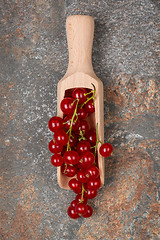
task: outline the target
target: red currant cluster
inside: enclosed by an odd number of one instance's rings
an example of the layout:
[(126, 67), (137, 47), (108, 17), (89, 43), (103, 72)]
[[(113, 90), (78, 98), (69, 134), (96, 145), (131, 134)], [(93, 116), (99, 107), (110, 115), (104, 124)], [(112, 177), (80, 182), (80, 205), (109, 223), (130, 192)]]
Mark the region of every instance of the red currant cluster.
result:
[[(70, 96), (65, 97), (61, 102), (60, 106), (62, 111), (64, 115), (63, 119), (59, 117), (55, 116), (50, 119), (48, 125), (50, 130), (54, 133), (54, 137), (49, 143), (49, 150), (54, 154), (51, 158), (51, 163), (56, 167), (61, 167), (61, 172), (67, 176), (71, 178), (68, 184), (70, 188), (77, 194), (76, 198), (71, 203), (68, 209), (68, 214), (71, 218), (75, 219), (81, 216), (87, 218), (91, 216), (93, 212), (91, 206), (87, 205), (87, 200), (90, 199), (95, 198), (97, 194), (97, 190), (100, 188), (101, 184), (100, 175), (98, 167), (97, 147), (99, 142), (102, 144), (99, 151), (102, 156), (107, 157), (112, 153), (113, 149), (112, 145), (108, 143), (102, 143), (98, 137), (98, 126), (96, 126), (96, 129), (90, 129), (89, 124), (89, 118), (86, 117), (95, 112), (94, 104), (96, 91), (94, 86), (94, 89), (75, 88), (70, 94)], [(76, 178), (72, 177), (76, 176)]]

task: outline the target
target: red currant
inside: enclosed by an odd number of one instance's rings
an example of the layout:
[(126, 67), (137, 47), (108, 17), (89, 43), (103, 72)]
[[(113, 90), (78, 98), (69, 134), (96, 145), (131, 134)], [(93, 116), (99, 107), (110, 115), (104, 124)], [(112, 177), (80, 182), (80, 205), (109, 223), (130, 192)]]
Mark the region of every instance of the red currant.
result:
[(93, 146), (97, 145), (96, 144), (97, 139), (96, 135), (96, 131), (93, 129), (89, 130), (89, 131), (85, 136), (89, 143)]
[[(61, 153), (62, 157), (66, 151), (67, 153), (67, 146), (64, 146), (62, 151)], [(74, 150), (72, 146), (71, 149), (72, 150)]]
[(87, 183), (87, 188), (89, 189), (98, 190), (100, 188), (101, 184), (100, 178), (95, 178), (97, 179), (91, 180)]
[(61, 171), (61, 172), (67, 176), (68, 177), (72, 177), (76, 175), (78, 171), (78, 167), (76, 165), (72, 166), (64, 164), (63, 166), (62, 164)]
[(70, 206), (71, 207), (69, 207), (67, 212), (70, 218), (75, 219), (79, 218), (80, 216), (76, 213), (75, 208), (74, 208)]
[[(50, 141), (48, 146), (50, 151), (55, 154), (51, 158), (51, 162), (54, 166), (59, 167), (61, 166), (61, 172), (69, 178), (68, 186), (77, 194), (76, 199), (72, 201), (70, 206), (68, 209), (68, 215), (74, 219), (84, 216), (84, 218), (88, 218), (93, 214), (93, 210), (91, 206), (87, 205), (87, 200), (96, 197), (97, 191), (101, 185), (100, 175), (98, 167), (98, 163), (97, 150), (95, 146), (97, 147), (97, 137), (96, 130), (94, 129), (89, 130), (89, 126), (88, 122), (84, 119), (88, 117), (89, 114), (95, 112), (94, 99), (91, 97), (95, 95), (95, 86), (94, 90), (81, 88), (70, 89), (69, 91), (65, 92), (65, 98), (61, 102), (60, 107), (64, 115), (64, 119), (56, 116), (50, 119), (48, 125), (50, 130), (54, 132), (54, 139)], [(113, 150), (113, 146), (108, 143), (106, 143), (101, 146), (99, 151), (101, 155), (106, 157), (110, 155)], [(65, 128), (66, 132), (62, 129)], [(77, 178), (71, 178), (75, 176)]]
[(79, 182), (74, 178), (75, 179), (71, 179), (68, 184), (71, 189), (76, 193), (81, 193), (82, 191), (82, 184)]
[(73, 200), (70, 205), (71, 207), (75, 208), (78, 202), (77, 200)]
[(68, 97), (66, 98), (64, 98), (61, 102), (60, 106), (62, 111), (65, 115), (72, 114), (73, 114), (76, 107), (76, 101), (74, 102), (75, 99)]
[(75, 199), (78, 203), (81, 202), (85, 203), (86, 205), (88, 200), (88, 199), (83, 196), (83, 199), (81, 194), (78, 194)]
[(80, 123), (79, 127), (76, 131), (77, 135), (78, 133), (79, 135), (81, 130), (83, 134), (86, 134), (89, 130), (89, 126), (86, 120), (81, 120)]
[(87, 205), (87, 212), (88, 213), (84, 214), (83, 215), (84, 218), (88, 218), (92, 216), (93, 212), (93, 210), (91, 206)]
[(62, 166), (63, 162), (63, 159), (61, 155), (59, 154), (54, 154), (51, 158), (51, 162), (53, 166), (57, 167)]
[(81, 108), (80, 106), (77, 110), (78, 117), (80, 120), (85, 119), (88, 115), (87, 110), (83, 107)]
[(84, 197), (88, 198), (86, 199), (91, 199), (96, 197), (97, 195), (97, 191), (96, 190), (88, 189), (87, 190), (84, 194)]
[(80, 215), (86, 214), (88, 209), (86, 205), (87, 204), (82, 203), (78, 203), (75, 208), (76, 213)]
[(99, 150), (100, 154), (104, 157), (109, 157), (113, 151), (113, 146), (109, 143), (105, 143), (103, 144), (102, 144)]
[(97, 178), (99, 175), (99, 170), (96, 166), (92, 166), (90, 167), (86, 170), (89, 175), (89, 180), (93, 180)]
[(70, 150), (72, 151), (68, 151), (64, 153), (63, 158), (65, 163), (71, 165), (76, 165), (79, 161), (79, 155), (76, 151)]
[(49, 120), (48, 125), (49, 129), (53, 132), (57, 131), (63, 128), (63, 119), (59, 117), (55, 116), (53, 117)]
[[(65, 124), (64, 125), (67, 130), (70, 129), (71, 125), (71, 123), (72, 115), (70, 115), (72, 114), (68, 115), (64, 118), (64, 122)], [(76, 115), (73, 120), (72, 127), (72, 131), (74, 131), (79, 127), (80, 121), (79, 119), (76, 119)]]
[(89, 100), (85, 105), (85, 107), (87, 111), (89, 114), (95, 112), (95, 107), (93, 101), (93, 99)]
[(88, 168), (92, 166), (95, 160), (95, 158), (93, 154), (94, 153), (92, 153), (88, 151), (86, 152), (85, 152), (80, 155), (80, 159), (78, 165), (79, 168)]
[(63, 149), (63, 145), (57, 144), (53, 138), (49, 143), (48, 147), (50, 151), (50, 152), (54, 153), (58, 153), (62, 152)]
[(87, 177), (87, 172), (83, 170), (80, 170), (77, 174), (77, 178), (79, 182), (83, 183), (87, 183), (89, 180), (89, 173)]
[(87, 151), (90, 151), (90, 148), (91, 146), (89, 142), (85, 140), (81, 140), (83, 141), (80, 141), (77, 145), (76, 149), (78, 153), (83, 153)]
[(64, 130), (60, 130), (54, 133), (54, 138), (57, 143), (62, 145), (66, 145), (69, 139), (68, 135), (67, 134)]
[(83, 104), (86, 100), (88, 98), (84, 95), (88, 92), (84, 89), (82, 88), (75, 88), (72, 93), (72, 97), (75, 99), (79, 99), (79, 104)]

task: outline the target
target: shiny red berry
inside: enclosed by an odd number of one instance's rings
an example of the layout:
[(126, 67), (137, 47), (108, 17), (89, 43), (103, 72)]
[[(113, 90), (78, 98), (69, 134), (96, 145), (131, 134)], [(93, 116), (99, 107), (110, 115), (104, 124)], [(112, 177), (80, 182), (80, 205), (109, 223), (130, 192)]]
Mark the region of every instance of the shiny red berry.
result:
[(80, 141), (77, 145), (76, 149), (78, 153), (83, 153), (87, 151), (90, 151), (90, 148), (91, 146), (89, 142), (85, 140), (81, 140), (83, 141)]
[(109, 157), (113, 151), (113, 146), (109, 143), (105, 143), (103, 144), (102, 144), (99, 150), (100, 154), (104, 157)]
[(100, 188), (101, 184), (100, 178), (95, 178), (97, 179), (91, 180), (87, 183), (87, 188), (89, 189), (98, 190)]
[(84, 169), (82, 168), (86, 169), (92, 166), (95, 161), (95, 159), (94, 154), (88, 151), (86, 152), (85, 152), (80, 155), (80, 159), (78, 165), (79, 168), (82, 169), (80, 168)]
[(57, 131), (63, 128), (63, 119), (59, 117), (55, 116), (53, 117), (49, 120), (48, 125), (49, 129), (53, 132)]
[(56, 143), (54, 139), (52, 139), (49, 143), (48, 147), (50, 151), (50, 152), (54, 153), (58, 153), (62, 152), (63, 148), (63, 145), (59, 144)]
[(62, 164), (61, 171), (61, 172), (67, 176), (68, 177), (72, 177), (76, 175), (78, 171), (78, 167), (76, 165), (72, 166), (64, 164), (63, 166)]
[(89, 130), (89, 125), (86, 120), (81, 120), (79, 126), (79, 127), (76, 131), (77, 135), (78, 133), (79, 135), (81, 130), (83, 134), (86, 134)]
[(71, 207), (69, 207), (67, 212), (69, 217), (73, 219), (76, 219), (80, 217), (81, 216), (77, 214), (75, 210), (75, 208), (70, 206)]
[(85, 105), (85, 107), (87, 111), (89, 114), (95, 112), (95, 107), (93, 101), (93, 99), (89, 100)]
[[(63, 146), (63, 151), (62, 149), (61, 155), (63, 156), (66, 151), (67, 153), (67, 146)], [(71, 150), (75, 150), (72, 148), (71, 146)]]
[(81, 107), (83, 108), (79, 107), (77, 110), (78, 117), (80, 120), (84, 119), (88, 116), (87, 109), (86, 111), (85, 107)]
[(87, 212), (88, 213), (84, 214), (83, 215), (84, 218), (88, 218), (92, 216), (93, 212), (93, 210), (91, 206), (87, 205)]
[(53, 166), (57, 167), (62, 166), (63, 162), (63, 159), (61, 155), (59, 154), (54, 154), (51, 158), (51, 162)]
[(88, 199), (83, 196), (83, 199), (81, 194), (78, 194), (75, 199), (78, 203), (81, 202), (85, 203), (86, 205), (88, 200)]
[(73, 200), (70, 205), (71, 207), (75, 208), (78, 202), (77, 200)]
[(82, 184), (79, 182), (74, 178), (75, 179), (71, 179), (68, 184), (71, 189), (76, 193), (81, 193), (82, 191)]
[(93, 166), (89, 167), (86, 171), (89, 175), (89, 180), (93, 180), (97, 178), (98, 177), (100, 173), (99, 174), (99, 170), (96, 166)]
[(79, 155), (76, 151), (70, 150), (72, 151), (66, 151), (63, 156), (64, 162), (67, 164), (72, 165), (76, 165), (79, 161)]
[(68, 97), (64, 98), (61, 102), (60, 107), (62, 111), (65, 115), (72, 114), (73, 114), (76, 107), (76, 103), (77, 101), (74, 102), (75, 99)]
[(87, 176), (87, 172), (84, 170), (80, 170), (77, 174), (77, 178), (79, 182), (83, 183), (87, 183), (89, 180), (89, 172)]
[(85, 102), (87, 98), (85, 95), (87, 92), (85, 89), (81, 88), (75, 88), (72, 93), (72, 97), (75, 99), (79, 99), (79, 104), (81, 104)]
[(96, 197), (97, 195), (97, 190), (87, 189), (85, 193), (84, 192), (84, 197), (89, 198), (87, 199), (92, 199)]
[(67, 134), (64, 130), (60, 130), (54, 133), (54, 138), (57, 143), (62, 145), (66, 145), (69, 139), (68, 135)]
[[(64, 119), (64, 124), (65, 122), (64, 126), (67, 130), (70, 129), (71, 125), (71, 123), (72, 115), (71, 114), (67, 115)], [(80, 124), (80, 120), (76, 118), (76, 115), (73, 120), (72, 127), (72, 129), (70, 130), (75, 131), (77, 128), (78, 130), (78, 128)]]
[(93, 146), (97, 145), (96, 144), (97, 139), (96, 135), (96, 131), (93, 129), (89, 130), (88, 132), (85, 136), (88, 142)]
[(78, 203), (75, 208), (76, 213), (80, 215), (86, 214), (88, 209), (85, 203)]

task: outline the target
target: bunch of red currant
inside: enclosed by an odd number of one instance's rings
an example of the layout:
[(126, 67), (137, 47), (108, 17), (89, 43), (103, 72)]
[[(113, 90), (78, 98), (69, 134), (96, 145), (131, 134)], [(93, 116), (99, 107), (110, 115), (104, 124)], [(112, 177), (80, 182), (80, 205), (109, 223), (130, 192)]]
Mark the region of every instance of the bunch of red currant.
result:
[(99, 150), (101, 155), (105, 157), (109, 157), (113, 150), (112, 144), (106, 143), (103, 144), (99, 139), (98, 136), (98, 126), (96, 126), (96, 129), (90, 129), (89, 125), (89, 121), (87, 117), (91, 114), (95, 112), (94, 104), (96, 91), (93, 84), (94, 89), (76, 88), (70, 92), (70, 96), (65, 97), (61, 102), (60, 106), (62, 111), (64, 115), (63, 119), (57, 116), (52, 117), (49, 121), (48, 125), (50, 130), (54, 133), (54, 137), (49, 143), (49, 151), (55, 154), (51, 158), (51, 163), (56, 167), (61, 167), (61, 172), (67, 176), (71, 178), (68, 184), (70, 188), (77, 194), (76, 198), (71, 203), (68, 209), (68, 214), (71, 218), (75, 219), (81, 216), (87, 218), (91, 216), (93, 212), (92, 207), (87, 204), (88, 199), (96, 198), (97, 192), (101, 185), (100, 176), (98, 166), (97, 147), (100, 142), (102, 144)]

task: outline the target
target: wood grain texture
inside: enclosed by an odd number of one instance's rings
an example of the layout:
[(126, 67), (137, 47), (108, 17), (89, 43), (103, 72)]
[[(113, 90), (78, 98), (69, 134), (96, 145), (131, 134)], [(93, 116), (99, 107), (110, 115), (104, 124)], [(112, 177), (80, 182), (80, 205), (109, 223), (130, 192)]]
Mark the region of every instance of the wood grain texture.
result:
[[(160, 178), (159, 171), (159, 81), (158, 42), (159, 2), (155, 0), (124, 0), (118, 1), (108, 0), (96, 1), (98, 0), (76, 1), (72, 0), (62, 1), (39, 0), (33, 1), (12, 1), (6, 0), (1, 2), (1, 25), (0, 50), (1, 66), (0, 85), (1, 123), (0, 136), (1, 158), (1, 170), (0, 239), (5, 240), (97, 240), (159, 240), (159, 200), (158, 187)], [(95, 28), (93, 45), (92, 62), (95, 73), (104, 84), (104, 124), (105, 128), (104, 137), (105, 141), (112, 143), (114, 147), (114, 154), (105, 161), (105, 183), (103, 188), (98, 191), (98, 196), (88, 203), (94, 208), (94, 213), (91, 219), (79, 219), (75, 221), (68, 218), (66, 213), (68, 207), (75, 196), (71, 191), (61, 189), (57, 182), (57, 171), (50, 163), (51, 155), (48, 150), (48, 143), (54, 135), (48, 130), (48, 120), (57, 112), (57, 83), (65, 75), (68, 65), (68, 55), (65, 25), (66, 17), (78, 14), (90, 15), (94, 18)]]
[[(93, 84), (96, 90), (95, 101), (95, 114), (93, 114), (87, 119), (89, 126), (95, 129), (98, 123), (98, 130), (99, 138), (103, 143), (104, 139), (104, 120), (103, 89), (103, 85), (101, 81), (95, 74), (93, 70), (91, 59), (92, 59), (92, 51), (94, 28), (94, 19), (90, 16), (78, 15), (73, 16), (69, 16), (66, 21), (67, 38), (68, 42), (69, 58), (69, 62), (66, 74), (58, 83), (57, 94), (57, 115), (63, 118), (63, 113), (60, 108), (60, 104), (64, 97), (67, 90), (79, 87), (93, 89)], [(58, 167), (57, 171), (57, 175), (59, 186), (65, 189), (70, 189), (68, 185), (70, 178), (61, 173), (61, 167)], [(98, 153), (98, 165), (100, 173), (101, 185), (104, 186), (104, 175), (105, 171), (104, 167), (104, 158)], [(100, 146), (98, 144), (98, 151)]]
[(74, 73), (78, 72), (82, 72), (87, 74), (95, 78), (97, 78), (97, 77), (94, 72), (92, 64), (92, 50), (94, 31), (94, 21), (93, 17), (84, 15), (72, 15), (67, 18), (66, 23), (66, 29), (68, 46), (69, 56), (69, 62), (67, 70), (65, 77), (71, 76)]

